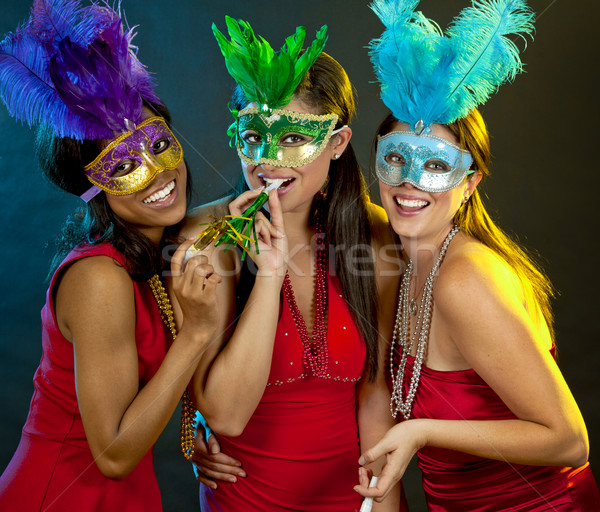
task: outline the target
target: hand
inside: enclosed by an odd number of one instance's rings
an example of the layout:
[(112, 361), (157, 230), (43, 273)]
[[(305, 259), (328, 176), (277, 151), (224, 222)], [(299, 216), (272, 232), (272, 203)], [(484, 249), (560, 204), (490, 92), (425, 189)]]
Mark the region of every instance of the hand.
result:
[(221, 452), (219, 443), (215, 435), (211, 435), (206, 443), (202, 430), (202, 426), (199, 426), (198, 433), (195, 438), (194, 450), (192, 460), (197, 480), (211, 488), (216, 489), (218, 486), (214, 480), (219, 480), (234, 483), (237, 481), (237, 477), (246, 477), (246, 473), (241, 467), (241, 462)]
[(221, 277), (215, 273), (213, 267), (208, 262), (208, 258), (204, 255), (198, 255), (191, 258), (184, 264), (187, 249), (191, 246), (194, 240), (189, 239), (178, 247), (171, 261), (171, 286), (183, 315), (180, 333), (184, 329), (194, 332), (212, 330), (216, 329), (218, 311), (217, 310), (216, 287), (221, 281)]
[[(275, 275), (283, 278), (285, 274), (288, 250), (280, 201), (276, 190), (272, 190), (269, 195), (269, 207), (271, 214), (270, 222), (261, 211), (255, 215), (255, 226), (258, 243), (258, 253), (253, 242), (248, 248), (251, 256), (258, 268), (258, 275), (267, 276)], [(232, 215), (240, 216), (263, 190), (257, 189), (243, 193), (229, 204), (229, 210)]]
[(377, 444), (362, 454), (359, 460), (359, 465), (364, 466), (373, 462), (385, 455), (386, 461), (375, 487), (368, 487), (373, 472), (362, 466), (359, 470), (359, 485), (354, 487), (354, 490), (364, 497), (372, 497), (378, 502), (383, 501), (390, 491), (402, 478), (410, 461), (416, 452), (425, 444), (421, 438), (418, 427), (418, 420), (409, 420), (398, 424), (391, 428)]

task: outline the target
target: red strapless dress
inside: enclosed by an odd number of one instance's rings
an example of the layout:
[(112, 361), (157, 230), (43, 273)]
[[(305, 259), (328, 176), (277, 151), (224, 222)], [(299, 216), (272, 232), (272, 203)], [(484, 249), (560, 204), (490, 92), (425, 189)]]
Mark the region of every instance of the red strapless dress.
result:
[[(539, 512), (543, 511), (562, 512), (600, 512), (600, 494), (588, 463), (580, 468), (523, 465), (482, 458), (447, 449), (426, 447), (418, 452), (418, 464), (422, 472), (424, 489), (429, 511), (434, 512)], [(438, 371), (422, 366), (419, 387), (413, 404), (412, 417), (457, 420), (499, 420), (516, 418), (498, 396), (478, 375), (474, 370), (454, 371)], [(414, 357), (408, 356), (404, 386), (405, 397), (413, 370)]]
[(303, 347), (287, 302), (283, 299), (276, 336), (269, 381), (261, 401), (241, 436), (233, 438), (219, 436), (222, 451), (240, 460), (248, 475), (234, 484), (219, 482), (218, 489), (214, 491), (202, 485), (200, 489), (201, 512), (223, 511), (228, 512), (271, 512), (280, 511), (351, 512), (360, 510), (361, 498), (353, 489), (358, 477), (359, 444), (355, 400), (356, 384), (362, 373), (366, 355), (366, 348), (349, 312), (338, 281), (330, 277), (328, 281), (328, 317), (327, 338), (329, 354), (329, 375), (326, 379), (307, 376), (302, 364)]
[[(56, 322), (53, 300), (53, 291), (57, 278), (65, 266), (78, 259), (94, 255), (108, 255), (123, 265), (126, 259), (109, 244), (94, 246), (84, 246), (71, 252), (54, 275), (47, 293), (46, 304), (42, 311), (42, 358), (34, 377), (34, 392), (28, 416), (17, 451), (0, 479), (0, 510), (4, 512), (112, 512), (117, 511), (138, 512), (160, 512), (162, 508), (160, 493), (153, 466), (152, 452), (148, 453), (125, 479), (116, 482), (103, 476), (95, 464), (87, 442), (78, 407), (74, 377), (74, 362), (73, 345), (61, 335)], [(170, 342), (150, 288), (147, 283), (134, 283), (136, 310), (136, 342), (138, 351), (140, 388), (155, 374), (164, 358)]]

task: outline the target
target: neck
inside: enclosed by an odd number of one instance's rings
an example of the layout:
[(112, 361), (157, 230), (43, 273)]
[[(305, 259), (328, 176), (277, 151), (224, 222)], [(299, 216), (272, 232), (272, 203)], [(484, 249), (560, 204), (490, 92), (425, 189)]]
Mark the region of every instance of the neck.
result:
[(286, 234), (290, 243), (308, 243), (312, 237), (313, 233), (309, 226), (310, 214), (310, 207), (309, 207), (300, 211), (291, 211), (283, 214), (283, 218)]
[(437, 232), (426, 236), (415, 237), (399, 236), (404, 251), (413, 263), (413, 271), (415, 275), (420, 272), (428, 272), (434, 261), (438, 258), (440, 251), (445, 239), (453, 228), (453, 224), (450, 224)]
[(164, 235), (165, 229), (161, 227), (153, 227), (151, 228), (140, 228), (139, 230), (151, 240), (155, 245), (159, 245)]

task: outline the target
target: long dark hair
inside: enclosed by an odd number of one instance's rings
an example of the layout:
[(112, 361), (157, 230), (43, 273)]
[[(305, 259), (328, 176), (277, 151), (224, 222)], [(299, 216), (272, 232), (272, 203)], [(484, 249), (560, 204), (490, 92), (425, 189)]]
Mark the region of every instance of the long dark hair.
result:
[[(367, 205), (369, 200), (363, 175), (352, 145), (348, 145), (339, 159), (331, 161), (328, 180), (323, 189), (326, 200), (324, 204), (326, 223), (326, 239), (330, 249), (330, 261), (333, 257), (335, 274), (339, 278), (345, 298), (355, 322), (365, 341), (367, 349), (367, 363), (371, 380), (376, 376), (378, 361), (377, 295), (373, 255), (371, 248), (371, 223)], [(295, 91), (295, 97), (322, 114), (336, 113), (339, 117), (336, 129), (348, 124), (355, 113), (354, 91), (345, 71), (335, 59), (322, 52)], [(233, 93), (231, 106), (239, 111), (249, 103), (239, 87)], [(235, 192), (240, 193), (247, 188), (242, 177)], [(316, 199), (311, 209), (311, 225), (315, 225)], [(356, 249), (362, 254), (355, 254)]]
[[(459, 141), (460, 147), (469, 151), (474, 159), (471, 168), (482, 173), (482, 181), (467, 201), (456, 213), (454, 221), (465, 234), (478, 240), (496, 253), (513, 269), (523, 285), (532, 292), (535, 302), (539, 307), (552, 336), (554, 335), (551, 301), (554, 295), (554, 289), (548, 278), (532, 256), (496, 224), (485, 208), (480, 189), (486, 177), (490, 175), (490, 167), (491, 159), (489, 135), (484, 121), (478, 110), (474, 109), (464, 118), (446, 125)], [(384, 135), (392, 131), (398, 120), (390, 113), (381, 123), (373, 140), (371, 155), (372, 162), (376, 147), (378, 135)]]
[[(68, 253), (83, 242), (93, 244), (108, 242), (126, 257), (127, 269), (134, 280), (143, 281), (162, 271), (166, 264), (163, 254), (167, 246), (176, 243), (178, 226), (168, 226), (159, 247), (134, 226), (117, 216), (109, 206), (105, 193), (100, 193), (68, 218), (55, 242), (56, 251), (51, 261), (48, 278), (50, 278)], [(39, 126), (36, 136), (36, 151), (43, 174), (52, 183), (67, 192), (80, 196), (91, 186), (84, 172), (84, 167), (98, 156), (102, 148), (100, 140), (88, 140), (80, 141), (70, 138), (57, 137), (49, 126)], [(163, 118), (170, 127), (171, 117), (167, 108), (161, 104), (144, 104)], [(187, 188), (187, 198), (189, 203), (191, 195), (190, 173), (188, 171)]]

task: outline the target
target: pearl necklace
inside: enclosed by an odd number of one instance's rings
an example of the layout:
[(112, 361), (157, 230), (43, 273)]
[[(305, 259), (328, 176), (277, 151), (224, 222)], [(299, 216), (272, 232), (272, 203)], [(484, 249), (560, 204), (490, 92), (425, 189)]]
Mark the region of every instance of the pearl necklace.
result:
[(303, 345), (303, 365), (313, 376), (323, 378), (328, 376), (328, 363), (327, 326), (325, 321), (327, 304), (327, 250), (321, 215), (318, 214), (316, 219), (315, 262), (315, 292), (314, 296), (315, 306), (315, 318), (311, 337), (308, 335), (306, 324), (297, 305), (288, 272), (284, 278), (282, 289), (301, 340)]
[[(415, 328), (410, 338), (408, 334), (410, 322), (409, 315), (413, 315), (409, 295), (410, 284), (413, 268), (413, 263), (410, 259), (401, 282), (399, 293), (398, 304), (390, 355), (390, 372), (392, 383), (392, 395), (390, 403), (390, 409), (394, 419), (400, 411), (405, 419), (410, 419), (413, 401), (416, 394), (420, 378), (421, 369), (424, 359), (428, 341), (433, 301), (433, 284), (450, 242), (459, 230), (459, 226), (454, 226), (443, 242), (439, 255), (426, 279), (423, 289), (423, 293), (418, 310)], [(407, 396), (403, 398), (403, 386), (407, 357), (410, 353), (416, 341), (417, 345), (413, 371)], [(394, 370), (394, 350), (397, 343), (397, 338), (402, 351), (397, 373)]]
[[(194, 450), (194, 441), (196, 433), (195, 420), (197, 410), (192, 401), (186, 389), (182, 398), (180, 441), (181, 450), (184, 456), (188, 461), (192, 458)], [(160, 311), (161, 317), (164, 323), (168, 327), (174, 341), (177, 335), (172, 305), (164, 286), (156, 273), (147, 281), (151, 289)]]

